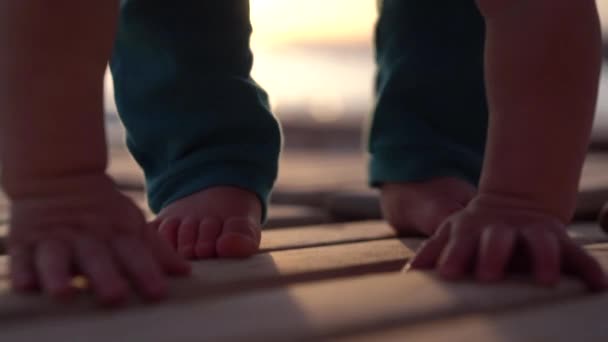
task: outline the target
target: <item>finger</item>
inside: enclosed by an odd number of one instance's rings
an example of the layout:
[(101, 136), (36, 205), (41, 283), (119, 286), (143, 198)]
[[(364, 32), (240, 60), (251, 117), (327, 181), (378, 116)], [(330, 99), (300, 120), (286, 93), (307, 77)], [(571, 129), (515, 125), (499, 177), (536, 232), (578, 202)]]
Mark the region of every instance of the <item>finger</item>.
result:
[(167, 293), (167, 285), (165, 277), (158, 264), (150, 254), (149, 250), (145, 248), (141, 242), (131, 237), (117, 237), (112, 242), (112, 246), (125, 272), (134, 283), (139, 292), (147, 299), (156, 300), (164, 298)]
[(521, 230), (521, 235), (532, 259), (534, 274), (537, 283), (546, 286), (553, 286), (559, 281), (561, 265), (560, 254), (560, 246), (556, 237), (553, 233), (542, 227), (536, 226), (532, 227), (527, 227)]
[(185, 258), (190, 259), (194, 258), (194, 247), (197, 239), (199, 220), (192, 218), (187, 218), (182, 220), (180, 225), (178, 229), (177, 244), (177, 250), (180, 255)]
[(483, 231), (480, 240), (478, 261), (476, 273), (479, 280), (488, 282), (501, 280), (504, 277), (506, 269), (514, 249), (516, 240), (516, 234), (514, 230), (509, 227), (496, 225), (487, 228)]
[(42, 287), (46, 293), (55, 298), (65, 298), (69, 296), (73, 293), (73, 289), (71, 285), (71, 276), (70, 272), (71, 260), (71, 252), (69, 247), (66, 243), (56, 240), (47, 240), (39, 243), (36, 249), (36, 268)]
[(407, 269), (431, 269), (435, 267), (441, 253), (448, 241), (450, 236), (450, 229), (449, 224), (443, 227), (422, 245), (414, 257), (406, 268)]
[(438, 271), (441, 276), (446, 279), (453, 280), (459, 279), (466, 275), (469, 270), (477, 251), (478, 247), (479, 237), (475, 235), (469, 236), (455, 235), (449, 242), (439, 258), (438, 267)]
[(177, 240), (178, 234), (178, 229), (180, 225), (180, 220), (176, 218), (171, 218), (162, 220), (158, 226), (158, 230), (161, 236), (177, 251), (178, 244)]
[(595, 291), (602, 291), (608, 289), (608, 280), (606, 275), (597, 260), (590, 255), (584, 249), (568, 238), (566, 238), (561, 240), (561, 247), (564, 257), (564, 263), (567, 268), (582, 278), (590, 290)]
[(38, 285), (36, 274), (34, 271), (34, 265), (32, 251), (24, 246), (17, 245), (9, 247), (10, 274), (12, 286), (18, 291), (31, 291), (37, 289)]
[(191, 268), (189, 263), (185, 260), (173, 249), (168, 241), (160, 236), (155, 229), (147, 228), (145, 234), (146, 245), (152, 250), (153, 255), (162, 268), (167, 274), (176, 275), (186, 275), (190, 273)]
[(124, 277), (120, 274), (119, 268), (113, 258), (111, 249), (101, 242), (95, 239), (87, 237), (81, 237), (75, 240), (75, 246), (77, 261), (81, 271), (88, 279), (97, 297), (102, 304), (112, 306), (122, 304), (127, 298), (130, 292), (128, 284)]
[(199, 226), (198, 236), (195, 248), (195, 255), (199, 258), (211, 258), (216, 256), (216, 242), (222, 231), (222, 223), (219, 219), (215, 218), (207, 218), (202, 220)]

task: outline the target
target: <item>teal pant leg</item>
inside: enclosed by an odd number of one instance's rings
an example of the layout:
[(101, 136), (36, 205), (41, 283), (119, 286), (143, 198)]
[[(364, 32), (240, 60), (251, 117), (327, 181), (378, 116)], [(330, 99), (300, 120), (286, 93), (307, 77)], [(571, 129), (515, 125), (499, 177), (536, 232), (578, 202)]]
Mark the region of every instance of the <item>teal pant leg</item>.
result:
[(370, 182), (374, 187), (386, 182), (402, 182), (421, 181), (444, 176), (453, 176), (477, 184), (481, 170), (487, 130), (487, 106), (485, 94), (483, 72), (484, 22), (473, 0), (385, 0), (380, 3), (380, 17), (376, 30), (376, 53), (378, 68), (376, 84), (377, 103), (369, 133), (370, 171)]
[(240, 187), (255, 192), (265, 204), (277, 175), (277, 163), (281, 142), (280, 129), (269, 108), (266, 93), (251, 79), (252, 55), (248, 44), (251, 32), (248, 0), (122, 0), (118, 35), (111, 64), (114, 80), (117, 106), (127, 130), (127, 146), (145, 173), (149, 202), (152, 209), (158, 211), (173, 201), (211, 186), (228, 185)]

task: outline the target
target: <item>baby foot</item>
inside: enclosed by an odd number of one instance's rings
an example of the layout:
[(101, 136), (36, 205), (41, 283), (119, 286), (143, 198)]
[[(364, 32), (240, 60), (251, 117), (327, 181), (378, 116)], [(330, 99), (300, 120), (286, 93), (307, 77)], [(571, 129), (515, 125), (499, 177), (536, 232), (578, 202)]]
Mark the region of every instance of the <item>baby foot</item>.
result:
[(432, 235), (442, 222), (453, 213), (464, 208), (476, 193), (475, 187), (461, 179), (447, 177), (434, 179), (424, 182), (400, 183), (385, 183), (381, 189), (381, 204), (384, 217), (394, 229), (403, 233), (421, 233), (428, 236)]
[(199, 192), (176, 201), (161, 210), (157, 218), (153, 223), (158, 229), (161, 235), (185, 258), (198, 259), (217, 257), (247, 257), (255, 254), (258, 250), (261, 238), (261, 223), (262, 207), (259, 199), (254, 193), (240, 188), (225, 186), (218, 186), (205, 189)]

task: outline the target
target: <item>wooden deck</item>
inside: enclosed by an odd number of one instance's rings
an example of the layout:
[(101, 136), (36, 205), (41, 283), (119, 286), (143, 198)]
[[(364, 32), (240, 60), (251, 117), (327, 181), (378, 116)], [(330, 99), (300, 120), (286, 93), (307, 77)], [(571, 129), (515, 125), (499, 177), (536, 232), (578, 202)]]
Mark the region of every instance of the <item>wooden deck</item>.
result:
[[(71, 304), (61, 306), (41, 296), (21, 296), (11, 293), (8, 288), (6, 256), (0, 256), (0, 341), (265, 341), (502, 341), (608, 341), (608, 294), (590, 295), (576, 279), (564, 279), (555, 289), (539, 288), (522, 279), (514, 278), (498, 285), (484, 286), (468, 282), (448, 283), (438, 280), (433, 273), (415, 272), (402, 273), (402, 268), (423, 240), (415, 237), (399, 237), (384, 223), (378, 220), (377, 194), (364, 189), (363, 161), (354, 156), (331, 159), (303, 154), (286, 160), (269, 218), (271, 228), (264, 232), (260, 254), (246, 260), (212, 260), (193, 263), (193, 277), (171, 281), (171, 299), (161, 304), (150, 305), (133, 298), (133, 305), (121, 310), (100, 310), (85, 293)], [(579, 197), (578, 218), (594, 217), (608, 196), (608, 158), (596, 154), (588, 159)], [(608, 236), (594, 223), (581, 221), (569, 227), (569, 234), (588, 249), (608, 272)], [(141, 175), (134, 171), (128, 160), (116, 156), (111, 170), (121, 188), (143, 206)], [(0, 221), (7, 222), (6, 202), (0, 199)], [(360, 168), (348, 168), (349, 174), (340, 163), (351, 165), (360, 162)]]

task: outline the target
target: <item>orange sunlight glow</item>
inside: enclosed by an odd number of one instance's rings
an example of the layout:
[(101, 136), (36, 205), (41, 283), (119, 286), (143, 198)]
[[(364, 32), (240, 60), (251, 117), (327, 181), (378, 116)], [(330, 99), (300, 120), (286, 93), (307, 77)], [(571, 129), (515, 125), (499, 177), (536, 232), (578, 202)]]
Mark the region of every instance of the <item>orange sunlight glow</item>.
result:
[(375, 0), (251, 0), (251, 15), (254, 28), (254, 34), (252, 40), (253, 46), (270, 46), (297, 41), (316, 42), (353, 41), (360, 42), (371, 38), (371, 34), (377, 13)]
[[(251, 0), (251, 14), (254, 27), (254, 33), (252, 43), (254, 47), (267, 47), (299, 41), (334, 42), (364, 41), (371, 38), (372, 29), (377, 17), (376, 0)], [(608, 0), (597, 0), (600, 14), (602, 18), (604, 31), (608, 33)]]

